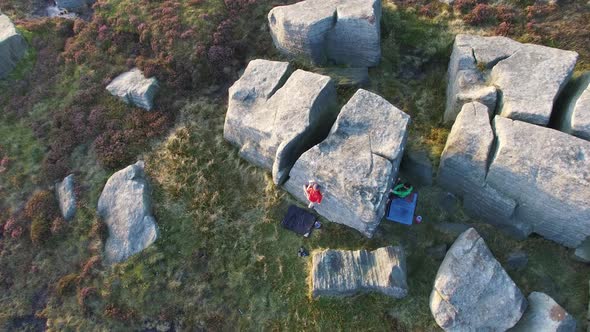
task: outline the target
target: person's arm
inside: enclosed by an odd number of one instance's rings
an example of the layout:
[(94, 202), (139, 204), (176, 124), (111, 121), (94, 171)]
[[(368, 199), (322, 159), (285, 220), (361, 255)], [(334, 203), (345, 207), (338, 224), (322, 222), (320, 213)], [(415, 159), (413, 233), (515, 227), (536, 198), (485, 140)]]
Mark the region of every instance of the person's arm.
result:
[(303, 188), (306, 198), (309, 199), (309, 194), (307, 188), (308, 190), (308, 186), (304, 185), (303, 184)]

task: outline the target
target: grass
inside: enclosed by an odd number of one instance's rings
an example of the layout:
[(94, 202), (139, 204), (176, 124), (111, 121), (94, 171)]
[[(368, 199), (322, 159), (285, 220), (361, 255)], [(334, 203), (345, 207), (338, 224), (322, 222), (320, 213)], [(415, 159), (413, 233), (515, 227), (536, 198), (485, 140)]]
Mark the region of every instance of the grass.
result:
[[(435, 230), (436, 222), (462, 222), (475, 226), (504, 267), (509, 252), (522, 249), (530, 258), (526, 270), (508, 272), (525, 294), (535, 291), (546, 292), (578, 319), (579, 328), (584, 329), (588, 298), (587, 280), (590, 267), (570, 260), (571, 251), (536, 236), (525, 241), (511, 240), (491, 226), (470, 219), (458, 208), (451, 213), (442, 209), (439, 203), (443, 191), (436, 187), (422, 187), (418, 211), (425, 223), (410, 227), (384, 222), (372, 240), (366, 238), (350, 228), (324, 221), (324, 227), (306, 240), (282, 229), (278, 223), (294, 199), (273, 184), (269, 174), (240, 159), (235, 149), (222, 140), (223, 122), (227, 107), (224, 95), (195, 91), (190, 98), (165, 87), (166, 101), (175, 101), (169, 112), (179, 108), (175, 128), (161, 140), (143, 148), (136, 156), (145, 159), (153, 190), (154, 213), (161, 233), (156, 243), (118, 266), (88, 266), (103, 249), (95, 209), (102, 187), (113, 171), (101, 167), (89, 141), (79, 144), (68, 157), (82, 192), (76, 216), (64, 233), (35, 248), (28, 239), (0, 239), (0, 326), (9, 330), (34, 330), (46, 321), (51, 330), (134, 330), (170, 326), (185, 330), (308, 330), (437, 331), (427, 303), (440, 262), (427, 255), (427, 248), (440, 244), (451, 245), (456, 237)], [(422, 17), (410, 6), (397, 7), (386, 0), (382, 20), (382, 63), (370, 71), (371, 84), (369, 88), (412, 116), (409, 149), (426, 149), (436, 165), (450, 128), (441, 123), (445, 100), (446, 68), (456, 25), (451, 26), (448, 10), (431, 19)], [(120, 70), (127, 55), (121, 50), (109, 57), (114, 64), (67, 66), (60, 63), (58, 73), (42, 96), (37, 93), (31, 107), (20, 117), (0, 116), (0, 137), (13, 165), (0, 176), (0, 208), (17, 209), (36, 188), (48, 186), (37, 174), (50, 142), (40, 140), (32, 133), (33, 121), (49, 122), (53, 115), (75, 104), (82, 77), (101, 81), (98, 71), (108, 73)], [(300, 245), (311, 251), (326, 248), (353, 249), (374, 249), (387, 245), (403, 245), (408, 256), (409, 296), (399, 301), (374, 293), (339, 299), (310, 299), (308, 282), (309, 259), (297, 257)], [(248, 52), (247, 57), (278, 58), (263, 25), (270, 2), (262, 2), (247, 19), (239, 19), (238, 40), (255, 45)], [(200, 14), (221, 11), (222, 1), (204, 1), (198, 6), (181, 0), (180, 20), (186, 25), (209, 31), (213, 28), (199, 19)], [(112, 21), (132, 12), (141, 20), (148, 19), (155, 2), (140, 8), (125, 0), (112, 0), (100, 11)], [(95, 99), (115, 117), (123, 117), (130, 109), (104, 93)], [(14, 73), (13, 80), (25, 79), (35, 72), (36, 58), (30, 54)], [(9, 87), (0, 91), (0, 110), (4, 107), (13, 90)], [(340, 87), (339, 98), (344, 103), (354, 90)], [(569, 42), (576, 46), (580, 33), (568, 31)], [(580, 50), (585, 65), (587, 48)], [(299, 62), (300, 67), (314, 69)]]

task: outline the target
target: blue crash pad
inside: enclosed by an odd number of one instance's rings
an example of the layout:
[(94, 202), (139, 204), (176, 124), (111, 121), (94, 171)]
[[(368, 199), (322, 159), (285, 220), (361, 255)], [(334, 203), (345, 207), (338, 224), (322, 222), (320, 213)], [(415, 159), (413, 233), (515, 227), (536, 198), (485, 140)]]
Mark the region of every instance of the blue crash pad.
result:
[(389, 208), (386, 215), (386, 220), (397, 222), (403, 224), (410, 225), (413, 223), (417, 202), (418, 197), (418, 193), (414, 192), (407, 197), (403, 198), (396, 197), (391, 200)]

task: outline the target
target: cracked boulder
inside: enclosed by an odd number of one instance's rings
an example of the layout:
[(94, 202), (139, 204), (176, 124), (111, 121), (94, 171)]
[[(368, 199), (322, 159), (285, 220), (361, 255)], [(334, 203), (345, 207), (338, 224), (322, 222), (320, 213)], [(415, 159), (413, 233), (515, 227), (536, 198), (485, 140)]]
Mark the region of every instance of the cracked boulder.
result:
[(565, 116), (561, 125), (561, 130), (587, 140), (590, 140), (590, 72), (579, 78), (573, 95), (566, 107)]
[(313, 253), (312, 262), (311, 279), (312, 295), (316, 297), (323, 296), (345, 296), (352, 295), (362, 292), (379, 292), (398, 299), (405, 297), (408, 293), (408, 288), (406, 280), (406, 266), (404, 250), (400, 247), (387, 246), (373, 251), (361, 250), (354, 251), (330, 249)]
[(513, 326), (519, 321), (527, 306), (527, 301), (521, 292), (490, 251), (484, 241), (474, 229), (470, 228), (458, 237), (447, 253), (438, 271), (430, 298), (430, 308), (437, 324), (445, 331), (505, 331)]
[(149, 111), (153, 108), (153, 100), (159, 88), (156, 78), (146, 78), (140, 70), (135, 68), (118, 76), (105, 88), (111, 93), (111, 94), (118, 97), (126, 103), (145, 109)]
[(21, 34), (16, 29), (9, 17), (1, 13), (0, 14), (0, 79), (6, 78), (9, 74), (16, 66), (20, 59), (22, 59), (25, 54), (27, 47), (25, 40)]
[(540, 292), (532, 292), (528, 297), (528, 307), (521, 319), (515, 327), (510, 330), (512, 332), (576, 332), (576, 320), (549, 296)]
[(438, 176), (438, 183), (446, 189), (464, 198), (464, 207), (469, 215), (483, 219), (488, 223), (514, 226), (510, 220), (516, 205), (515, 201), (486, 184), (487, 169), (490, 155), (493, 149), (494, 135), (490, 121), (489, 109), (483, 104), (476, 102), (471, 102), (463, 105), (462, 110), (457, 117), (448, 138), (440, 160)]
[(61, 182), (56, 185), (56, 196), (58, 199), (60, 210), (63, 217), (66, 221), (70, 221), (74, 217), (76, 210), (76, 197), (74, 189), (74, 178), (73, 174), (70, 174)]
[(285, 184), (285, 188), (302, 202), (307, 202), (302, 186), (314, 179), (319, 185), (323, 195), (323, 201), (314, 208), (321, 215), (334, 222), (343, 224), (356, 229), (368, 237), (372, 236), (384, 215), (388, 193), (397, 175), (407, 139), (407, 133), (410, 117), (376, 94), (359, 89), (342, 109), (327, 138), (322, 142), (301, 155), (291, 170), (289, 179)]
[(105, 246), (106, 261), (112, 264), (124, 261), (131, 256), (143, 250), (152, 244), (158, 238), (158, 231), (155, 218), (151, 215), (151, 193), (144, 172), (144, 163), (140, 161), (113, 174), (106, 183), (98, 202), (98, 214), (108, 227), (109, 233)]
[(350, 65), (352, 67), (370, 67), (378, 64), (381, 56), (380, 37), (381, 1), (375, 0), (306, 0), (291, 5), (274, 7), (268, 14), (269, 25), (274, 43), (278, 50), (289, 56), (306, 58), (316, 65), (324, 65), (329, 63)]
[(535, 233), (566, 246), (574, 248), (581, 244), (590, 233), (590, 210), (587, 205), (590, 200), (590, 142), (555, 130), (497, 116), (493, 119), (497, 138), (497, 150), (491, 163), (487, 177), (487, 184), (504, 193), (518, 203), (513, 218), (515, 222), (530, 225)]
[(240, 149), (239, 153), (245, 159), (258, 166), (272, 171), (274, 183), (281, 184), (287, 180), (289, 171), (300, 155), (326, 137), (335, 118), (336, 92), (333, 80), (329, 77), (297, 69), (290, 77), (288, 63), (263, 60), (253, 60), (248, 66), (243, 75), (229, 90), (229, 104), (224, 127), (224, 138)]
[(486, 37), (459, 34), (456, 38), (448, 70), (447, 103), (444, 118), (446, 122), (452, 122), (464, 104), (473, 101), (478, 101), (486, 105), (492, 112), (496, 112), (506, 117), (540, 125), (548, 125), (556, 99), (570, 78), (578, 57), (578, 53), (532, 44), (522, 44), (505, 37)]

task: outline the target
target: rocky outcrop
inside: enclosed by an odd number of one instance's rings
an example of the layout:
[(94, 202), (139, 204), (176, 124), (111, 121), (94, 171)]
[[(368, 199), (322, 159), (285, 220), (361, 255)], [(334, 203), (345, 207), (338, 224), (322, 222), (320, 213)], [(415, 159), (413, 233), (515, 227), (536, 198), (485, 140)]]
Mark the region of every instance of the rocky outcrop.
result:
[(473, 101), (478, 101), (487, 106), (492, 112), (496, 112), (506, 117), (540, 125), (548, 124), (557, 97), (569, 80), (578, 57), (578, 53), (537, 45), (519, 43), (505, 37), (485, 37), (470, 35), (458, 35), (455, 41), (448, 71), (447, 102), (445, 113), (445, 122), (452, 122), (464, 104)]
[(58, 199), (60, 210), (63, 217), (66, 221), (70, 220), (74, 217), (76, 210), (76, 196), (74, 190), (74, 178), (73, 174), (69, 174), (62, 182), (56, 184), (56, 196)]
[(291, 5), (275, 7), (268, 14), (269, 25), (275, 46), (286, 55), (294, 57), (304, 57), (317, 65), (323, 65), (327, 63), (344, 64), (354, 67), (368, 67), (378, 65), (381, 55), (380, 38), (381, 1), (373, 0), (306, 0)]
[(527, 302), (524, 296), (492, 254), (483, 240), (475, 230), (471, 228), (459, 236), (447, 253), (438, 271), (430, 299), (430, 309), (438, 325), (446, 331), (504, 331), (514, 326), (520, 319), (527, 306)]
[(315, 207), (318, 213), (331, 221), (343, 224), (356, 229), (365, 235), (371, 237), (384, 215), (388, 192), (397, 175), (407, 139), (407, 133), (410, 117), (376, 94), (359, 89), (341, 111), (327, 138), (322, 142), (301, 155), (290, 171), (290, 178), (285, 184), (285, 188), (302, 202), (307, 201), (302, 188), (309, 180), (314, 180), (318, 183), (323, 194), (323, 202)]
[(135, 68), (118, 76), (105, 88), (111, 93), (111, 94), (118, 97), (127, 103), (150, 111), (153, 107), (153, 100), (159, 88), (158, 81), (154, 78), (145, 78), (142, 72), (139, 69)]
[(515, 327), (510, 330), (512, 332), (576, 332), (576, 323), (575, 319), (550, 297), (544, 293), (536, 292), (532, 292), (528, 297), (528, 307), (521, 319)]
[(336, 250), (331, 249), (313, 253), (312, 262), (312, 296), (340, 296), (353, 295), (360, 292), (379, 292), (395, 298), (404, 298), (408, 292), (408, 288), (406, 280), (406, 269), (405, 254), (401, 247), (389, 246), (372, 251), (360, 250), (356, 251)]
[(9, 17), (1, 13), (0, 14), (0, 79), (6, 78), (10, 72), (14, 69), (18, 62), (25, 54), (27, 47), (25, 40), (21, 34), (16, 29)]
[(241, 156), (256, 165), (271, 170), (275, 183), (280, 184), (287, 180), (289, 171), (300, 155), (326, 137), (335, 118), (336, 92), (334, 83), (329, 77), (297, 69), (288, 79), (288, 63), (264, 60), (252, 60), (243, 75), (229, 90), (229, 104), (224, 127), (224, 138), (239, 147)]
[(561, 124), (561, 130), (587, 140), (590, 140), (590, 73), (587, 73), (579, 78), (574, 93), (566, 107), (564, 119)]
[(116, 263), (121, 262), (151, 245), (159, 235), (155, 220), (151, 213), (151, 193), (144, 172), (144, 163), (140, 161), (117, 172), (110, 177), (105, 186), (98, 201), (98, 213), (109, 229), (109, 234), (105, 246), (105, 252), (106, 260), (110, 263)]
[(590, 175), (587, 171), (590, 166), (590, 142), (563, 133), (555, 130), (496, 116), (492, 125), (482, 104), (473, 103), (465, 105), (454, 124), (441, 157), (439, 172), (439, 184), (463, 198), (466, 212), (472, 216), (502, 227), (517, 238), (523, 238), (534, 232), (568, 247), (577, 247), (590, 233), (590, 212), (584, 203), (590, 201)]

